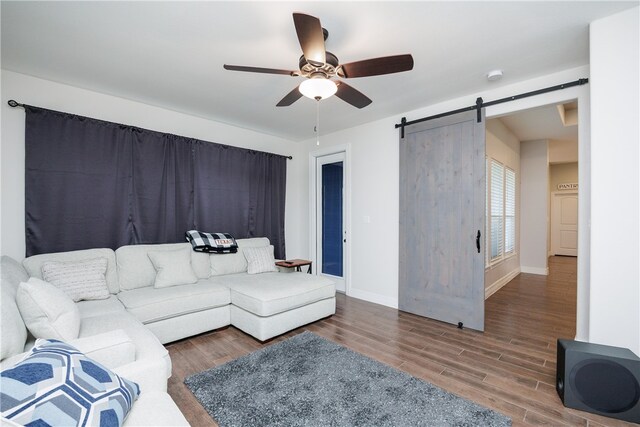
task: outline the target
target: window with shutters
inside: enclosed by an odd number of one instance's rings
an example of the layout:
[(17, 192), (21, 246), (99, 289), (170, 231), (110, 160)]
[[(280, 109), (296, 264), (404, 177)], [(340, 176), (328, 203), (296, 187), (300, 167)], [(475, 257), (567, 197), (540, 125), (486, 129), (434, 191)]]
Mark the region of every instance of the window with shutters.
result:
[(494, 159), (488, 157), (487, 162), (487, 201), (486, 212), (487, 220), (485, 233), (486, 261), (487, 266), (494, 264), (515, 253), (516, 225), (516, 172)]
[(504, 251), (505, 255), (509, 255), (515, 253), (516, 203), (516, 180), (515, 171), (505, 167), (505, 203), (504, 207), (505, 215), (504, 213), (505, 228), (504, 237), (505, 235)]

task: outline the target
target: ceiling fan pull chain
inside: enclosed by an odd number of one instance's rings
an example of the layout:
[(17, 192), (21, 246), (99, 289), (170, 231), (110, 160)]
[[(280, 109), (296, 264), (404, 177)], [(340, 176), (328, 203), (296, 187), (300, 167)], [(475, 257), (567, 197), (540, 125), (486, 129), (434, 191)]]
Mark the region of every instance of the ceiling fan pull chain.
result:
[(320, 101), (318, 98), (316, 101), (317, 105), (316, 124), (315, 130), (316, 132), (316, 145), (319, 146), (320, 144), (319, 134), (320, 130)]

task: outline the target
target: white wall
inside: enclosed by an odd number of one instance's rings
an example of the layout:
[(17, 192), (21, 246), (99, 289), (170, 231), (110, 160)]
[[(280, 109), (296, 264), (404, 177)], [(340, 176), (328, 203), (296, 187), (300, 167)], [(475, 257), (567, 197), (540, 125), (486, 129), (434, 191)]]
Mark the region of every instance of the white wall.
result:
[(589, 341), (629, 348), (640, 356), (640, 241), (639, 237), (640, 199), (639, 145), (640, 89), (639, 84), (640, 64), (640, 8), (637, 7), (593, 22), (590, 27), (591, 89), (591, 145), (593, 161), (591, 165), (591, 198), (592, 202), (591, 229), (591, 276)]
[(521, 257), (521, 272), (548, 275), (548, 243), (547, 239), (548, 233), (549, 180), (548, 161), (548, 140), (542, 140), (538, 141), (525, 141), (521, 143), (520, 153), (521, 181), (521, 222), (520, 243)]
[(1, 132), (1, 202), (0, 253), (21, 260), (25, 255), (24, 168), (24, 137), (25, 113), (22, 108), (11, 108), (6, 104), (10, 98), (22, 103), (140, 127), (224, 144), (244, 147), (286, 155), (292, 155), (294, 159), (288, 160), (287, 195), (285, 211), (287, 254), (295, 255), (304, 251), (300, 237), (307, 233), (306, 217), (301, 216), (298, 211), (299, 207), (306, 205), (306, 189), (300, 186), (300, 180), (307, 172), (306, 150), (298, 143), (272, 136), (124, 99), (7, 71), (1, 70), (1, 102), (0, 113), (2, 127)]
[(520, 224), (521, 210), (520, 205), (521, 201), (520, 188), (520, 142), (516, 136), (504, 125), (499, 118), (486, 120), (486, 155), (491, 158), (495, 159), (516, 172), (516, 236), (515, 253), (514, 255), (488, 267), (485, 271), (485, 299), (497, 291), (505, 285), (520, 272)]
[(398, 212), (399, 169), (398, 134), (389, 120), (385, 119), (349, 129), (341, 132), (321, 137), (321, 147), (316, 146), (315, 140), (306, 143), (311, 154), (328, 150), (333, 146), (348, 145), (349, 153), (347, 162), (351, 197), (351, 215), (347, 214), (348, 223), (345, 224), (348, 243), (348, 257), (351, 261), (348, 279), (348, 295), (396, 308), (397, 304), (399, 210)]

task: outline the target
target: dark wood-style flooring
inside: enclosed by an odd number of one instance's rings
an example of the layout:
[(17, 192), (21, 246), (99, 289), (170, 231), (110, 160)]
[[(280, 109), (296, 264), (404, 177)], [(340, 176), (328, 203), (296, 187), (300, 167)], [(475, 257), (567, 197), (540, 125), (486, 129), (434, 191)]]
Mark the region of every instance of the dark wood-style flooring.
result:
[(337, 310), (334, 316), (303, 327), (263, 344), (233, 327), (215, 331), (167, 345), (173, 364), (173, 375), (169, 381), (169, 392), (192, 426), (215, 426), (215, 423), (183, 383), (184, 377), (229, 361), (307, 330), (464, 397), (511, 417), (514, 426), (523, 425), (621, 426), (627, 423), (563, 407), (555, 390), (556, 338), (573, 338), (575, 334), (576, 290), (576, 258), (550, 257), (550, 276), (521, 274), (486, 301), (484, 333), (458, 329), (454, 326), (341, 295), (337, 296)]

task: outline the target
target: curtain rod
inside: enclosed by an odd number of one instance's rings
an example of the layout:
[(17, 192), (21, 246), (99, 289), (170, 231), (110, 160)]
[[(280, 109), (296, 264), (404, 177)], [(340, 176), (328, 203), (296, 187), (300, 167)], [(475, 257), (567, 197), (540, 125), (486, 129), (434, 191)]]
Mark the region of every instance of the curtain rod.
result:
[(410, 121), (406, 121), (406, 117), (402, 117), (401, 123), (395, 124), (395, 128), (401, 128), (401, 138), (404, 138), (404, 130), (405, 126), (452, 115), (467, 111), (477, 110), (478, 114), (477, 122), (481, 122), (481, 110), (482, 108), (516, 100), (528, 97), (581, 85), (588, 83), (589, 79), (587, 78), (582, 78), (575, 81), (570, 82), (537, 90), (516, 95), (492, 101), (486, 102), (485, 103), (481, 97), (476, 98), (476, 104), (466, 107)]
[[(25, 107), (25, 105), (16, 101), (12, 99), (8, 101), (8, 105), (13, 108), (20, 107)], [(291, 160), (294, 158), (291, 156), (282, 156), (290, 160)]]
[(8, 101), (8, 105), (11, 107), (15, 108), (16, 107), (24, 107), (24, 104), (19, 103), (16, 101), (12, 99)]

